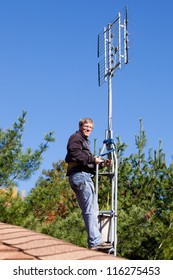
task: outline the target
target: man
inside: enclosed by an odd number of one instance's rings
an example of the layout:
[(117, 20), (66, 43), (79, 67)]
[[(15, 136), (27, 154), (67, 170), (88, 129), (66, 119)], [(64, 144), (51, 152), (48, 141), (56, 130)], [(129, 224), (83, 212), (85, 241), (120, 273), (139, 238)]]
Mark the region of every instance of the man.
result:
[(91, 154), (90, 147), (90, 142), (88, 138), (93, 130), (94, 124), (93, 120), (89, 118), (82, 118), (79, 122), (79, 130), (69, 137), (67, 148), (67, 154), (65, 160), (68, 163), (67, 176), (69, 176), (69, 182), (72, 188), (75, 193), (80, 207), (82, 211), (83, 218), (85, 223), (86, 229), (88, 236), (88, 247), (91, 249), (97, 249), (101, 248), (106, 245), (101, 242), (101, 236), (100, 232), (98, 228), (98, 207), (93, 183), (92, 178), (95, 174), (96, 164), (98, 164), (102, 167), (106, 165), (110, 165), (109, 160), (104, 160), (99, 157), (95, 157)]

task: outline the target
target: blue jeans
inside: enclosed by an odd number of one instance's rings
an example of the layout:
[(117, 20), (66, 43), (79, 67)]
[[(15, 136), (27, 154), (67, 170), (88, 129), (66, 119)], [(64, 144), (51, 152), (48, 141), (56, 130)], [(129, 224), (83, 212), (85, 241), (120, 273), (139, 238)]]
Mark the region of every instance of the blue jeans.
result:
[(89, 248), (92, 247), (99, 245), (101, 242), (101, 234), (98, 228), (98, 207), (95, 194), (93, 180), (92, 182), (91, 176), (93, 176), (89, 173), (83, 172), (78, 172), (69, 176), (69, 181), (72, 188), (75, 193), (80, 207), (82, 211), (83, 218), (85, 223), (86, 230), (88, 235), (88, 244)]

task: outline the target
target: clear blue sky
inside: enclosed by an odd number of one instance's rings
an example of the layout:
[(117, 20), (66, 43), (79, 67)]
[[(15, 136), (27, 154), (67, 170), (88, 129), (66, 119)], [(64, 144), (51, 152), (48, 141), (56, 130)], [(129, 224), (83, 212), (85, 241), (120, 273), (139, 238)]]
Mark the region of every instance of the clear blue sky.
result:
[(118, 135), (128, 144), (127, 155), (136, 152), (135, 145), (135, 136), (139, 131), (139, 118), (143, 118), (143, 123), (147, 136), (147, 148), (158, 149), (159, 138), (163, 141), (163, 149), (166, 154), (168, 163), (172, 162), (173, 146), (172, 120), (173, 116), (172, 106), (173, 102), (173, 77), (172, 73), (173, 57), (172, 53), (173, 47), (173, 19), (172, 15), (173, 5), (172, 0), (139, 0), (65, 0), (0, 0), (0, 95), (1, 99), (0, 122), (0, 127), (4, 129), (11, 127), (23, 110), (27, 110), (27, 122), (23, 139), (24, 147), (37, 148), (46, 133), (51, 130), (55, 131), (56, 142), (51, 144), (49, 149), (44, 155), (44, 160), (40, 169), (34, 177), (28, 182), (23, 182), (20, 188), (28, 190), (34, 186), (34, 182), (41, 173), (42, 169), (50, 169), (53, 162), (64, 159), (66, 152), (66, 145), (68, 138), (78, 127), (79, 119), (86, 116), (93, 118), (95, 122), (95, 128), (90, 138), (92, 146), (93, 139), (97, 137), (97, 145), (101, 148), (107, 126), (107, 83), (99, 88), (97, 82), (97, 35), (127, 4), (129, 12), (130, 63), (121, 71), (117, 72), (113, 80), (113, 124), (114, 138)]

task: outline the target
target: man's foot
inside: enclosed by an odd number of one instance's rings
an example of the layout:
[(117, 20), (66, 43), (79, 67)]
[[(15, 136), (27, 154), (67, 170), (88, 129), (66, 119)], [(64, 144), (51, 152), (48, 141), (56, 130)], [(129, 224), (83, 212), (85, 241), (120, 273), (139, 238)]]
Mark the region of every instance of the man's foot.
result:
[(101, 251), (105, 250), (108, 250), (112, 248), (113, 247), (111, 243), (106, 242), (102, 242), (102, 243), (96, 246), (89, 248), (92, 250), (97, 250), (95, 251), (103, 250)]

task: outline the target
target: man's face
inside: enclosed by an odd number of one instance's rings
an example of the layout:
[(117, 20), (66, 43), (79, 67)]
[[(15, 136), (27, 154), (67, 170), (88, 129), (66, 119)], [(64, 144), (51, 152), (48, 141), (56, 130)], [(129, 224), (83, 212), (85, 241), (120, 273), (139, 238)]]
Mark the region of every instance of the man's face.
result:
[(80, 131), (82, 132), (85, 137), (89, 137), (89, 136), (91, 133), (93, 128), (93, 124), (89, 122), (88, 123), (84, 123), (83, 126), (80, 127)]

